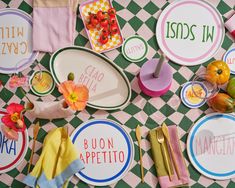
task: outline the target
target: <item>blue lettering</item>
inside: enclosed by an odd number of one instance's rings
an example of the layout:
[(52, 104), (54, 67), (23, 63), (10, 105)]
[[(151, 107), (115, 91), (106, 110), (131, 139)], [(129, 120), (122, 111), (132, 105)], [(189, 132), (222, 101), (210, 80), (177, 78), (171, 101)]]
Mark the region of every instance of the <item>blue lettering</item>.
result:
[(8, 140), (3, 134), (0, 130), (0, 154), (4, 153), (16, 155), (16, 150), (17, 152), (16, 145), (16, 141), (12, 140)]
[(9, 153), (8, 154), (12, 153), (11, 152), (12, 149), (14, 153), (15, 156), (16, 154), (16, 141), (12, 140), (11, 143), (9, 150)]

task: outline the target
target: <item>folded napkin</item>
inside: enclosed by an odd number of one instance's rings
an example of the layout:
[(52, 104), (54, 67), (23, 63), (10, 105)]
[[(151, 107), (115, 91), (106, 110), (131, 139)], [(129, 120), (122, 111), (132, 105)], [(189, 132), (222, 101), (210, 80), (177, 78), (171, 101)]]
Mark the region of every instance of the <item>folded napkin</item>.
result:
[(33, 3), (33, 51), (53, 52), (60, 48), (74, 44), (75, 29), (76, 21), (76, 13), (78, 4), (78, 0), (34, 0)]
[(235, 38), (235, 11), (233, 15), (233, 16), (225, 22), (225, 26), (234, 38)]
[(149, 137), (151, 144), (151, 146), (152, 154), (155, 165), (160, 186), (163, 188), (174, 187), (187, 184), (189, 183), (189, 176), (187, 168), (183, 157), (179, 143), (179, 140), (177, 131), (177, 127), (174, 125), (172, 126), (168, 126), (169, 134), (171, 139), (171, 143), (173, 148), (180, 174), (181, 175), (180, 180), (178, 180), (176, 172), (172, 168), (174, 167), (173, 162), (170, 155), (168, 154), (170, 153), (168, 147), (166, 143), (166, 138), (164, 144), (163, 142), (164, 147), (166, 150), (168, 161), (171, 161), (172, 167), (169, 172), (172, 174), (172, 181), (169, 180), (169, 178), (165, 164), (162, 152), (161, 147), (157, 139), (157, 129), (154, 129), (149, 132)]
[[(33, 106), (34, 107), (26, 112), (37, 118), (44, 119), (48, 119), (50, 120), (55, 119), (66, 118), (70, 116), (75, 114), (76, 111), (73, 110), (69, 107), (66, 108), (63, 106), (64, 100), (60, 100), (62, 101), (45, 102), (37, 101), (31, 101)], [(30, 105), (28, 102), (25, 107), (30, 106)]]
[(65, 128), (56, 128), (48, 133), (44, 141), (43, 145), (43, 149), (39, 159), (31, 173), (24, 178), (24, 183), (31, 187), (52, 188), (58, 188), (65, 187), (66, 181), (73, 175), (79, 171), (84, 168), (84, 165), (80, 159), (76, 149), (69, 137)]

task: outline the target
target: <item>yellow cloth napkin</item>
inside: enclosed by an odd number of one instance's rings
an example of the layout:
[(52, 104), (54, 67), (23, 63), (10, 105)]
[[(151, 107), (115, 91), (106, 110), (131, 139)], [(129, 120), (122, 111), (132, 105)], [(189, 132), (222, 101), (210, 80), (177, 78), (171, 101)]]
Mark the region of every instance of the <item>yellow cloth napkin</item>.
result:
[(34, 168), (32, 172), (24, 178), (24, 183), (31, 187), (52, 188), (56, 188), (65, 187), (66, 181), (73, 175), (79, 171), (84, 168), (84, 165), (80, 159), (76, 149), (67, 133), (67, 130), (64, 128), (56, 128), (48, 133), (44, 141), (43, 145), (43, 149), (39, 159)]

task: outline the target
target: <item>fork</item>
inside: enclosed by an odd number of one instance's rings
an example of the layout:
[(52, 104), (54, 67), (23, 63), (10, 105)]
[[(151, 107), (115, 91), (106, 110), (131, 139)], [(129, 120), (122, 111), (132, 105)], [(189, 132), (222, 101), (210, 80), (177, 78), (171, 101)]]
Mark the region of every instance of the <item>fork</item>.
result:
[(163, 158), (165, 162), (169, 177), (169, 180), (172, 181), (171, 173), (170, 170), (170, 165), (168, 160), (166, 151), (164, 147), (164, 144), (163, 146), (165, 139), (164, 141), (164, 136), (161, 128), (160, 127), (157, 131), (157, 139), (160, 144), (162, 150), (163, 156)]

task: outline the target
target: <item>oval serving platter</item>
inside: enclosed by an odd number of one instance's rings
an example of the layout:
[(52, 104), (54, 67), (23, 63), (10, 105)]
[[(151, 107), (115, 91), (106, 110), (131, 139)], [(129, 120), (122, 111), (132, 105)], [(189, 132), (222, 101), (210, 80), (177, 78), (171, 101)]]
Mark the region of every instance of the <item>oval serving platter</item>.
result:
[(131, 97), (131, 87), (129, 82), (126, 76), (123, 71), (110, 60), (104, 56), (84, 47), (73, 46), (60, 49), (53, 54), (50, 60), (50, 69), (53, 77), (56, 83), (59, 84), (67, 79), (68, 74), (72, 72), (75, 76), (75, 83), (83, 84), (87, 86), (89, 90), (89, 100), (87, 106), (97, 109), (108, 110), (114, 110), (122, 108), (127, 105)]

